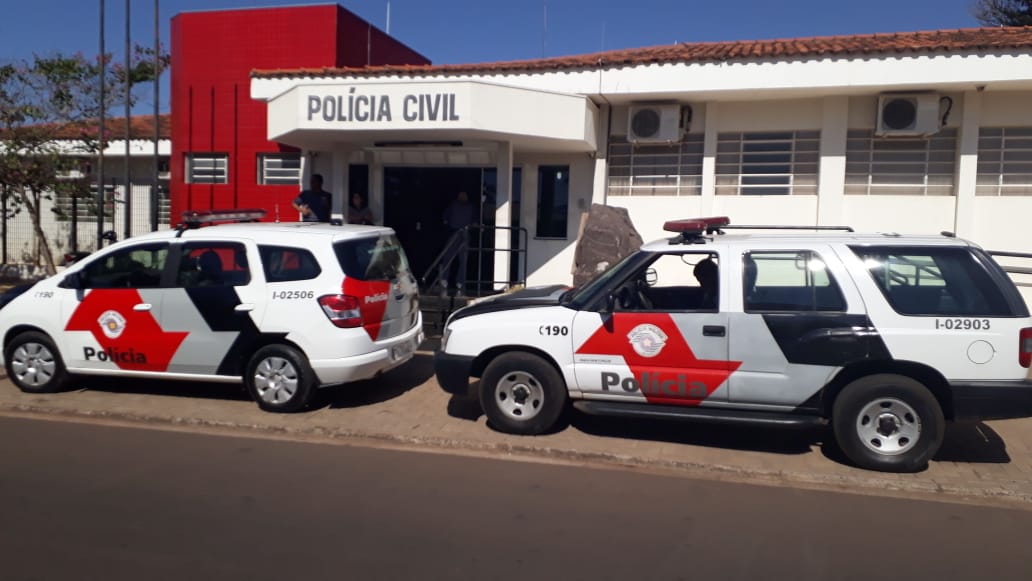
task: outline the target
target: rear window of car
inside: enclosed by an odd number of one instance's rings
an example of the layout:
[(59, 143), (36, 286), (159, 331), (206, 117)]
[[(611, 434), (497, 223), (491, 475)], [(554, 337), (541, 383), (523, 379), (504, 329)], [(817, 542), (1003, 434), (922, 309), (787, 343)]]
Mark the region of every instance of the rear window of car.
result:
[(334, 248), (341, 267), (345, 275), (360, 280), (393, 280), (397, 278), (399, 273), (407, 273), (409, 269), (406, 256), (395, 236), (391, 235), (382, 236), (335, 242)]
[(850, 247), (861, 259), (879, 288), (895, 311), (905, 315), (978, 316), (1017, 316), (1000, 287), (1000, 281), (994, 278), (970, 249), (961, 247), (904, 248), (898, 247)]
[(322, 272), (319, 265), (312, 253), (306, 249), (293, 247), (263, 245), (259, 245), (259, 253), (263, 264), (264, 274), (268, 283), (307, 280), (315, 278)]

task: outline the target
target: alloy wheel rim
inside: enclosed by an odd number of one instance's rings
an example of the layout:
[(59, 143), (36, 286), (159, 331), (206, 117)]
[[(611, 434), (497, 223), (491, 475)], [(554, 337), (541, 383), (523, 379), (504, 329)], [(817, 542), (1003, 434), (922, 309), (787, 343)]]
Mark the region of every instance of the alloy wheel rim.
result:
[(51, 381), (56, 371), (57, 365), (56, 360), (52, 352), (42, 343), (30, 342), (20, 345), (12, 354), (11, 368), (14, 375), (22, 384), (34, 387), (42, 387)]
[(299, 380), (297, 371), (290, 361), (281, 357), (267, 357), (260, 362), (255, 371), (254, 383), (259, 396), (266, 403), (277, 405), (281, 405), (291, 400), (297, 392)]

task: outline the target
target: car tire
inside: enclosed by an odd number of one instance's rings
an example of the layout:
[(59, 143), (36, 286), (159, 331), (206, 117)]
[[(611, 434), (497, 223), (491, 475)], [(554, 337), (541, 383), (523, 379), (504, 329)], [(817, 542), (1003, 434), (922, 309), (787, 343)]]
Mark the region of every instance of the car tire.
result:
[(310, 366), (306, 357), (294, 347), (276, 344), (263, 347), (256, 351), (249, 361), (244, 378), (245, 387), (261, 409), (271, 412), (290, 413), (304, 410), (310, 402), (315, 386), (315, 375)]
[(944, 416), (940, 404), (926, 386), (912, 378), (893, 374), (878, 374), (861, 378), (848, 384), (836, 398), (833, 406), (832, 425), (837, 442), (844, 454), (860, 468), (888, 472), (912, 472), (924, 469), (942, 444), (945, 426)]
[(482, 407), (490, 424), (498, 430), (512, 434), (535, 435), (545, 433), (556, 425), (566, 405), (568, 397), (565, 382), (557, 370), (547, 361), (537, 355), (521, 352), (513, 352), (498, 356), (485, 369), (480, 382), (480, 398)]
[(67, 384), (69, 377), (61, 356), (53, 342), (46, 334), (34, 331), (20, 333), (10, 341), (4, 351), (6, 373), (13, 383), (21, 390), (28, 393), (52, 393), (60, 390)]

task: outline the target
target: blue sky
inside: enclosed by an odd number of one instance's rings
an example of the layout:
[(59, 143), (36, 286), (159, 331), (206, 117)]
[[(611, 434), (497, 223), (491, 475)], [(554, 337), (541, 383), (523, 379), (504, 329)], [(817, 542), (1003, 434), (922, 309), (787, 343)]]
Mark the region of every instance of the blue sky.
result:
[[(979, 26), (971, 12), (977, 0), (872, 0), (852, 1), (816, 0), (712, 1), (690, 0), (390, 0), (390, 34), (438, 64), (483, 62), (535, 58), (685, 42), (762, 39), (962, 28)], [(79, 53), (93, 57), (98, 51), (99, 0), (5, 0), (0, 19), (0, 63), (32, 58), (32, 54)], [(160, 33), (167, 46), (169, 19), (179, 12), (210, 9), (331, 3), (276, 0), (160, 0)], [(154, 0), (131, 0), (131, 35), (134, 42), (153, 45)], [(106, 0), (106, 50), (120, 55), (125, 39), (124, 0)], [(388, 0), (341, 0), (340, 4), (382, 29), (387, 29)], [(151, 96), (141, 97), (138, 112), (148, 112), (153, 108)], [(161, 109), (167, 111), (167, 79), (163, 79), (164, 86)]]

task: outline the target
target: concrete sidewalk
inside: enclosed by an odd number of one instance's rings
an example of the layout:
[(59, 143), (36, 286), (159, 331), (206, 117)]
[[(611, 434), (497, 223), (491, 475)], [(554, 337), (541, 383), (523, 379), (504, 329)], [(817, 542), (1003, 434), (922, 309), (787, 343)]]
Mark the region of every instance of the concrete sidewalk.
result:
[(569, 424), (549, 436), (525, 437), (502, 434), (488, 428), (477, 403), (452, 397), (440, 390), (432, 376), (432, 353), (422, 350), (411, 363), (378, 379), (324, 391), (314, 411), (290, 415), (264, 413), (246, 398), (241, 386), (94, 378), (81, 380), (73, 391), (44, 395), (23, 394), (6, 379), (0, 381), (0, 413), (90, 418), (198, 429), (235, 429), (289, 437), (373, 442), (383, 445), (430, 448), (472, 453), (608, 465), (673, 472), (698, 477), (940, 500), (1002, 504), (1032, 509), (1032, 419), (948, 426), (944, 447), (929, 468), (922, 473), (901, 475), (870, 472), (850, 467), (833, 444), (823, 444), (830, 437), (826, 430), (747, 429), (687, 423), (595, 418), (572, 412)]

